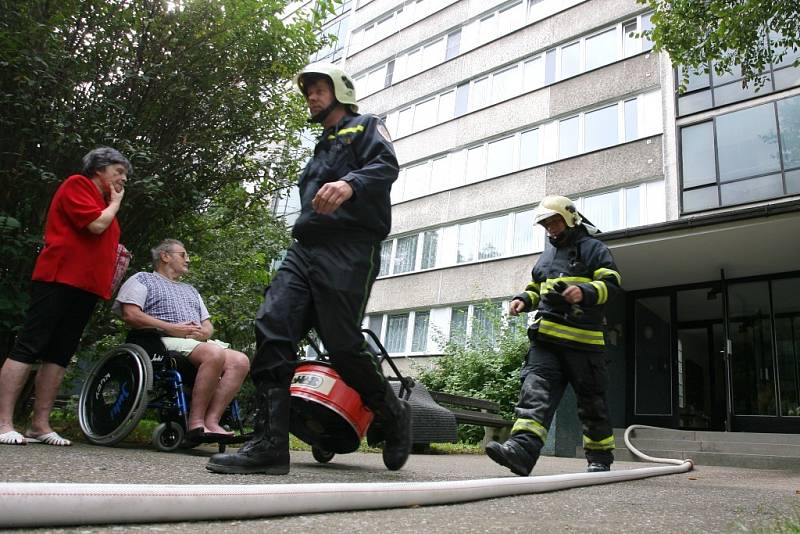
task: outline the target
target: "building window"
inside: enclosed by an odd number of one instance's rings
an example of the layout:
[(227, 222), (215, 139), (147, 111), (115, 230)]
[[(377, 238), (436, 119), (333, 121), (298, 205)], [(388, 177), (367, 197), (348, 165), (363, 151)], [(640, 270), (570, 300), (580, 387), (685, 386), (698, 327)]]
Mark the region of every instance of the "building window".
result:
[(586, 113), (584, 128), (585, 134), (584, 151), (588, 152), (610, 146), (618, 143), (618, 107), (617, 104)]
[(508, 216), (501, 216), (490, 219), (480, 221), (479, 251), (478, 255), (478, 259), (483, 260), (503, 256), (505, 255), (505, 243), (508, 232)]
[(492, 82), (492, 101), (499, 102), (520, 94), (520, 68), (516, 65), (499, 72), (493, 75)]
[(524, 65), (523, 91), (531, 91), (544, 85), (544, 63), (541, 55), (525, 62)]
[(484, 43), (494, 38), (497, 32), (497, 17), (493, 14), (480, 20), (479, 27), (479, 32), (478, 36), (479, 42)]
[(393, 77), (395, 62), (396, 61), (392, 60), (387, 63), (385, 78), (383, 86), (385, 88), (391, 86)]
[(466, 84), (459, 85), (456, 90), (455, 109), (455, 117), (457, 117), (467, 113), (468, 109), (469, 99), (469, 83), (464, 83)]
[(526, 131), (521, 133), (520, 138), (520, 168), (523, 169), (535, 166), (539, 163), (539, 130), (537, 129)]
[(460, 48), (461, 34), (461, 30), (458, 30), (447, 35), (447, 40), (445, 56), (445, 60), (449, 60), (459, 54)]
[(430, 186), (430, 166), (426, 163), (407, 168), (406, 172), (404, 194), (405, 199), (417, 198), (428, 193)]
[(613, 28), (602, 33), (586, 39), (586, 63), (585, 70), (590, 70), (615, 61), (618, 57), (617, 46), (617, 29)]
[(419, 311), (414, 313), (414, 326), (411, 351), (414, 352), (424, 352), (427, 348), (427, 342), (429, 323), (429, 312), (423, 312)]
[(413, 131), (419, 131), (429, 127), (435, 124), (437, 120), (437, 100), (433, 98), (420, 103), (415, 106), (413, 125)]
[(559, 157), (566, 158), (578, 154), (579, 150), (579, 118), (578, 116), (559, 121)]
[[(775, 90), (780, 90), (800, 85), (800, 69), (792, 66), (793, 60), (800, 56), (800, 50), (788, 52), (780, 62), (772, 65), (767, 65), (764, 72), (765, 84), (757, 90), (754, 83), (749, 83), (747, 87), (742, 87), (743, 81), (739, 67), (734, 66), (733, 71), (720, 74), (716, 73), (715, 64), (702, 66), (699, 73), (679, 67), (676, 72), (676, 84), (681, 85), (684, 75), (689, 74), (684, 93), (678, 95), (678, 115), (682, 116), (765, 95)], [(774, 33), (770, 35), (774, 39)]]
[(573, 76), (581, 72), (580, 57), (580, 42), (561, 47), (561, 72), (560, 78), (563, 79)]
[(450, 91), (440, 95), (438, 105), (438, 112), (437, 121), (441, 123), (446, 121), (454, 117), (455, 99), (455, 91)]
[(437, 192), (449, 188), (451, 185), (451, 174), (455, 174), (454, 169), (451, 169), (448, 156), (444, 156), (433, 160), (431, 168), (431, 192)]
[(472, 338), (481, 338), (492, 346), (495, 346), (502, 313), (502, 304), (499, 302), (495, 303), (487, 303), (474, 306), (474, 313)]
[(473, 82), (472, 92), (470, 96), (470, 109), (473, 110), (479, 109), (489, 104), (490, 88), (490, 82), (488, 77), (484, 77)]
[(479, 145), (479, 146), (471, 148), (467, 151), (467, 170), (466, 179), (468, 183), (479, 181), (484, 179), (486, 175), (486, 145)]
[(513, 156), (514, 152), (514, 145), (515, 137), (511, 136), (488, 144), (487, 173), (489, 177), (504, 175), (514, 171), (516, 167)]
[(526, 210), (526, 211), (515, 213), (514, 220), (513, 252), (516, 254), (530, 253), (540, 249), (536, 246), (537, 242), (537, 234), (541, 234), (542, 228), (535, 224), (535, 210)]
[(632, 99), (624, 102), (624, 117), (625, 139), (626, 142), (634, 140), (638, 138), (638, 126), (637, 99)]
[[(680, 128), (683, 212), (689, 212), (780, 197), (797, 192), (795, 169), (799, 166), (797, 133), (800, 114), (800, 95), (717, 116), (713, 120)], [(779, 150), (779, 133), (781, 145)]]
[(393, 240), (382, 241), (381, 247), (380, 258), (380, 263), (379, 276), (383, 276), (388, 275), (390, 271), (391, 261), (391, 255), (393, 243)]
[(457, 261), (457, 263), (461, 263), (470, 262), (475, 260), (475, 247), (477, 238), (478, 222), (474, 222), (466, 224), (458, 225)]
[(417, 235), (398, 238), (394, 261), (393, 273), (398, 274), (413, 271), (415, 264), (417, 245)]
[(449, 341), (456, 345), (462, 346), (466, 345), (467, 333), (468, 306), (464, 306), (462, 307), (453, 307), (451, 310)]
[(385, 347), (387, 352), (392, 353), (400, 353), (405, 352), (408, 323), (408, 314), (400, 315), (389, 315), (388, 318)]
[(368, 329), (374, 333), (380, 338), (382, 332), (383, 320), (383, 315), (372, 315), (368, 317), (367, 324)]
[(722, 182), (770, 172), (780, 171), (780, 159), (778, 155), (778, 147), (774, 105), (770, 103), (717, 117), (717, 141), (719, 160), (719, 175)]
[(637, 31), (637, 20), (633, 20), (623, 23), (623, 51), (625, 57), (629, 57), (639, 53), (641, 50), (641, 43), (640, 38), (636, 37)]
[(546, 51), (545, 58), (544, 81), (545, 85), (548, 85), (554, 83), (556, 79), (556, 50), (554, 49)]
[(621, 195), (619, 191), (613, 191), (607, 193), (589, 196), (583, 199), (583, 207), (581, 211), (595, 226), (603, 231), (612, 231), (622, 228), (621, 213)]
[(397, 137), (401, 137), (412, 133), (413, 117), (413, 107), (412, 107), (401, 110), (398, 115), (397, 130)]
[(427, 269), (435, 267), (436, 263), (439, 238), (439, 231), (437, 230), (423, 232), (423, 246), (421, 262), (421, 269)]

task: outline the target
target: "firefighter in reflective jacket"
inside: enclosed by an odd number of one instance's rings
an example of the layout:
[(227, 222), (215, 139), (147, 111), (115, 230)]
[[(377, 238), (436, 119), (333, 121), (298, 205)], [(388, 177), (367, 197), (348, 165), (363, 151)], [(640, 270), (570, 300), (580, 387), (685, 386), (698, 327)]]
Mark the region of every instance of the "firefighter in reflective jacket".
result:
[(390, 191), (399, 171), (394, 149), (387, 130), (378, 117), (359, 114), (354, 85), (348, 74), (333, 64), (316, 63), (307, 66), (295, 78), (296, 85), (305, 98), (311, 115), (310, 122), (324, 126), (312, 157), (299, 178), (301, 213), (293, 227), (294, 241), (273, 280), (256, 317), (257, 351), (251, 366), (258, 407), (254, 435), (236, 454), (215, 454), (206, 466), (213, 472), (285, 474), (289, 472), (289, 451), (290, 383), (293, 376), (298, 344), (311, 328), (316, 329), (337, 372), (362, 398), (375, 415), (373, 427), (380, 428), (379, 440), (385, 441), (383, 459), (389, 470), (399, 469), (408, 458), (411, 448), (411, 417), (409, 404), (397, 398), (374, 358), (366, 350), (360, 326), (372, 285), (379, 271), (381, 242), (387, 235), (391, 227)]
[(604, 339), (604, 306), (620, 288), (621, 280), (610, 251), (604, 244), (589, 234), (597, 230), (583, 221), (572, 202), (565, 196), (549, 196), (542, 200), (537, 210), (535, 220), (545, 228), (551, 247), (547, 247), (532, 270), (532, 281), (521, 294), (515, 296), (510, 305), (511, 315), (536, 309), (536, 317), (529, 331), (531, 346), (521, 372), (522, 386), (511, 436), (505, 443), (491, 442), (486, 447), (487, 456), (521, 476), (529, 475), (537, 461), (555, 412), (567, 384), (572, 385), (577, 397), (578, 413), (582, 423), (584, 448), (589, 472), (608, 471), (613, 460), (614, 439), (606, 401), (607, 375)]

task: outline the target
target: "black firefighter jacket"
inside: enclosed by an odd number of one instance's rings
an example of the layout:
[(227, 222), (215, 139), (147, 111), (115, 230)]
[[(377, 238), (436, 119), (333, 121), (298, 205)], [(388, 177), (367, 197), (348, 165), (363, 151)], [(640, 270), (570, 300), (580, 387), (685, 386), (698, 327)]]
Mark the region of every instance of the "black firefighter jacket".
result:
[[(547, 246), (532, 270), (532, 282), (528, 284), (524, 292), (514, 297), (525, 302), (525, 311), (537, 309), (537, 317), (532, 327), (539, 339), (590, 351), (601, 351), (605, 350), (604, 331), (604, 305), (620, 290), (621, 278), (611, 254), (606, 245), (588, 234), (583, 226), (577, 226), (563, 243), (557, 246)], [(581, 287), (584, 299), (576, 306), (568, 304), (553, 288), (559, 281)]]
[[(300, 176), (299, 185), (302, 211), (293, 228), (293, 236), (302, 243), (313, 244), (337, 242), (379, 242), (387, 236), (391, 227), (391, 210), (390, 195), (392, 183), (398, 178), (399, 167), (389, 135), (379, 118), (373, 115), (348, 114), (332, 128), (324, 130), (314, 150), (314, 155)], [(349, 183), (355, 194), (330, 215), (317, 214), (312, 207), (312, 200), (323, 184), (341, 179)]]

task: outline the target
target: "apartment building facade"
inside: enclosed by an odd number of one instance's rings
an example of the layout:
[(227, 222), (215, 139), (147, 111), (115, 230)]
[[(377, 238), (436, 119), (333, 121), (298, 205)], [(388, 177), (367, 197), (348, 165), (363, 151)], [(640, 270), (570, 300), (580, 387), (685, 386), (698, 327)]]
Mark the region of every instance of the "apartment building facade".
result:
[[(536, 204), (547, 194), (567, 195), (602, 232), (618, 263), (626, 293), (609, 308), (608, 321), (612, 419), (615, 426), (641, 423), (688, 429), (800, 432), (800, 198), (800, 70), (790, 65), (798, 54), (789, 52), (781, 64), (771, 65), (763, 89), (743, 88), (737, 75), (694, 74), (682, 96), (675, 91), (680, 72), (637, 33), (650, 26), (650, 12), (634, 0), (353, 0), (342, 5), (325, 29), (339, 38), (311, 59), (339, 62), (355, 79), (361, 110), (383, 116), (394, 142), (402, 170), (392, 192), (393, 231), (383, 244), (381, 271), (368, 305), (364, 324), (377, 333), (400, 366), (435, 361), (445, 340), (465, 341), (478, 332), (491, 335), (497, 318), (504, 319), (509, 300), (524, 287), (546, 239), (532, 221)], [(292, 195), (278, 207), (291, 222), (298, 203)]]

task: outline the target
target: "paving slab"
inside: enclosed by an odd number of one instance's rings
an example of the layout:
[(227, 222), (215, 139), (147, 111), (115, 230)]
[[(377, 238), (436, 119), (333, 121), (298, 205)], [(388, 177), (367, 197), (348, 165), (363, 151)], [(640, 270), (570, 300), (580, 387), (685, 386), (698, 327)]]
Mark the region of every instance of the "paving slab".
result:
[[(326, 513), (256, 519), (147, 524), (41, 528), (25, 532), (76, 533), (163, 532), (178, 533), (383, 532), (400, 533), (437, 532), (577, 532), (586, 533), (741, 532), (741, 527), (754, 528), (770, 526), (777, 520), (800, 515), (800, 471), (699, 466), (695, 471), (634, 481), (447, 505), (364, 511)], [(514, 476), (482, 455), (413, 455), (404, 469), (391, 473), (384, 468), (379, 454), (357, 453), (336, 456), (329, 464), (319, 464), (306, 452), (292, 452), (292, 470), (287, 476), (239, 475), (216, 475), (205, 470), (204, 464), (215, 450), (209, 446), (176, 453), (161, 453), (143, 446), (101, 447), (77, 442), (73, 447), (61, 448), (42, 445), (0, 446), (0, 481), (157, 484), (267, 484), (442, 481)], [(542, 457), (534, 471), (535, 476), (581, 472), (586, 467), (583, 459)], [(614, 470), (631, 469), (655, 465), (646, 463), (616, 462)]]

